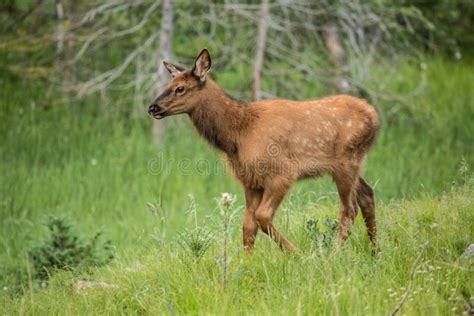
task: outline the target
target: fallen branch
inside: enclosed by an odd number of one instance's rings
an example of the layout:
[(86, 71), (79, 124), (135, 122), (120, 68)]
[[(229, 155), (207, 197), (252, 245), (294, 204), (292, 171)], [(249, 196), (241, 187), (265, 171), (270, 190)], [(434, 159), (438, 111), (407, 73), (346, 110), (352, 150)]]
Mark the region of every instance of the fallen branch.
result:
[(401, 308), (411, 292), (413, 288), (413, 282), (417, 266), (423, 255), (425, 250), (426, 250), (428, 243), (426, 241), (418, 256), (415, 260), (412, 268), (410, 278), (408, 283), (406, 292), (404, 294), (393, 311), (388, 315), (393, 316), (398, 312), (399, 312)]

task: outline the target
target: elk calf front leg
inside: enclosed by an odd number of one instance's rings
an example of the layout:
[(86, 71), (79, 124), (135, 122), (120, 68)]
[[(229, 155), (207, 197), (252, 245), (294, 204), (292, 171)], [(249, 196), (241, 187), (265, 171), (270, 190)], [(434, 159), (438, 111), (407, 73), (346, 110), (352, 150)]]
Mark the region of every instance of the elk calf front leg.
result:
[(245, 189), (246, 207), (246, 213), (244, 217), (243, 228), (243, 240), (244, 248), (247, 252), (251, 252), (254, 246), (256, 235), (258, 230), (258, 226), (255, 215), (256, 210), (260, 204), (262, 199), (262, 194), (263, 194), (261, 190), (257, 190)]

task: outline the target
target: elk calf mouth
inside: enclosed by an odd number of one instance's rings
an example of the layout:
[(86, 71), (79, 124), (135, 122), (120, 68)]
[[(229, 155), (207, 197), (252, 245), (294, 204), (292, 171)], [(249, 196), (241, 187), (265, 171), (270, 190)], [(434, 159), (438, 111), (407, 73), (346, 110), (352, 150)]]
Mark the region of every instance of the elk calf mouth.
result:
[(158, 113), (159, 112), (159, 108), (158, 105), (154, 104), (153, 104), (149, 106), (148, 110), (148, 114), (153, 115)]
[(156, 104), (153, 104), (149, 106), (148, 113), (149, 115), (158, 120), (163, 118), (167, 116), (167, 111), (163, 110)]

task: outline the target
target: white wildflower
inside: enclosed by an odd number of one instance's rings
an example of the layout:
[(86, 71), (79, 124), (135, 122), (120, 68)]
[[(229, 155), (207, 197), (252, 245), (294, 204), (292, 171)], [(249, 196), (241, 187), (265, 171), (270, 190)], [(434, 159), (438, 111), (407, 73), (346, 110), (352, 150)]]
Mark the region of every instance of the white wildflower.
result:
[(225, 192), (223, 193), (221, 193), (221, 201), (224, 206), (228, 206), (231, 205), (235, 198), (232, 194)]

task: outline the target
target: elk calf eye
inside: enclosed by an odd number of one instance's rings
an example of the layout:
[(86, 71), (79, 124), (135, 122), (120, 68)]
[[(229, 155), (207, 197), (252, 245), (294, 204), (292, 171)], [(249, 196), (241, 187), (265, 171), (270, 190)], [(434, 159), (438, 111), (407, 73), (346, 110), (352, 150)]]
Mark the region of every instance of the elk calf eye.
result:
[(182, 86), (178, 86), (175, 91), (177, 92), (175, 93), (180, 93), (184, 92), (185, 88)]

